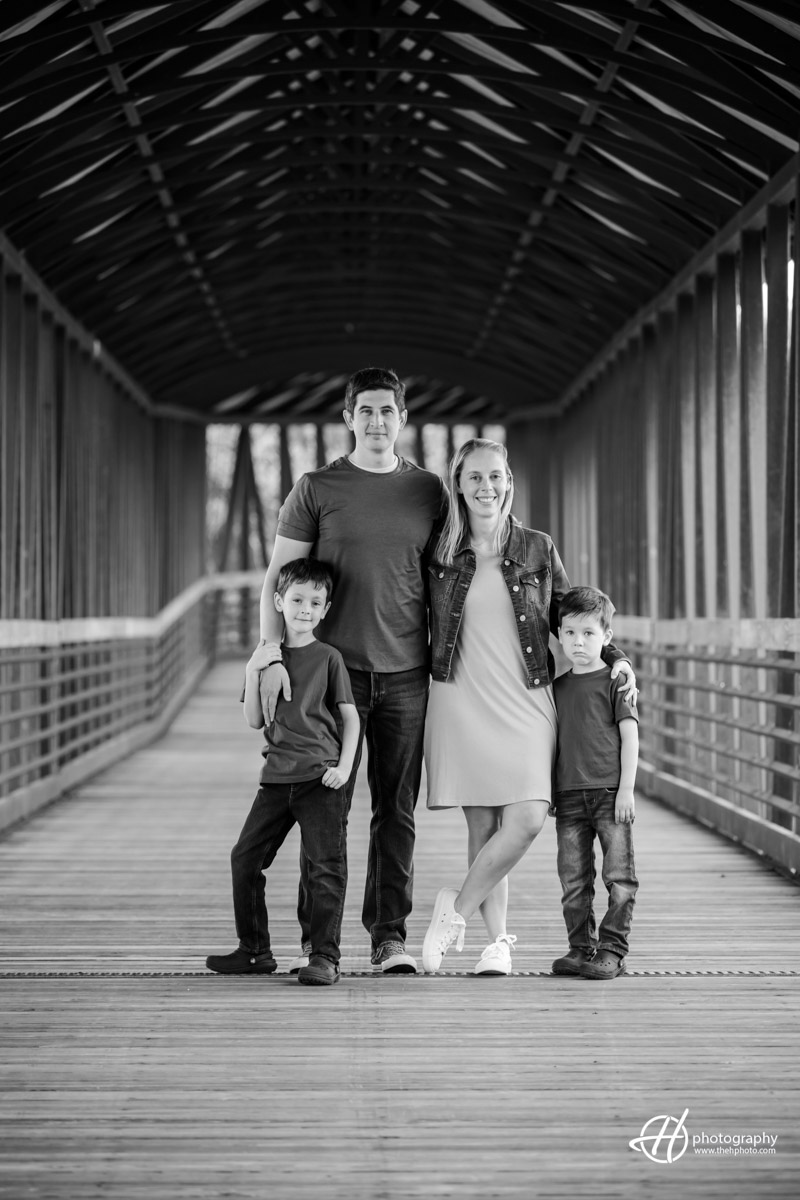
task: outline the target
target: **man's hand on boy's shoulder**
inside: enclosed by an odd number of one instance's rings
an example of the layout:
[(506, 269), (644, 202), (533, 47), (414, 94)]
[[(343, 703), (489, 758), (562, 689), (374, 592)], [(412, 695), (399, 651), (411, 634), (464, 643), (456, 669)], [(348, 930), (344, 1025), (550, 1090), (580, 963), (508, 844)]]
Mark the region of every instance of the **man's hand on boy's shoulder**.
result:
[(618, 680), (618, 689), (623, 692), (623, 697), (633, 708), (636, 704), (638, 697), (638, 688), (635, 673), (629, 660), (620, 659), (613, 664), (611, 671), (611, 680)]
[(621, 789), (617, 791), (615, 803), (615, 822), (619, 824), (632, 824), (635, 818), (635, 800), (633, 790)]
[(279, 664), (282, 657), (281, 647), (275, 643), (260, 642), (253, 652), (246, 666), (246, 671), (264, 670), (277, 661)]

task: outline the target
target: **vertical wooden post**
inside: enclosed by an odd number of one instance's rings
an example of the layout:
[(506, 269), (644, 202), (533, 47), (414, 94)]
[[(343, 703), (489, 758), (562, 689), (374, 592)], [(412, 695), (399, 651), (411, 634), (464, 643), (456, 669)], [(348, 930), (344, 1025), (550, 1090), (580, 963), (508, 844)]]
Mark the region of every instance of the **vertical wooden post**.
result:
[(643, 399), (645, 432), (644, 439), (645, 481), (644, 495), (646, 515), (647, 573), (647, 613), (654, 621), (660, 614), (660, 564), (661, 548), (659, 536), (659, 506), (660, 502), (658, 404), (656, 350), (654, 330), (649, 324), (642, 333), (644, 394)]
[(288, 425), (281, 424), (279, 428), (279, 451), (281, 494), (281, 503), (285, 500), (292, 487), (292, 476), (291, 463), (288, 444)]
[[(238, 495), (243, 491), (245, 455), (245, 440), (248, 436), (245, 428), (240, 428), (238, 437), (234, 467), (229, 494), (228, 508), (217, 565), (217, 572), (224, 572), (227, 566), (236, 514)], [(215, 589), (212, 600), (209, 624), (209, 639), (212, 652), (216, 651), (220, 610), (222, 602), (221, 590)], [(243, 515), (242, 540), (246, 540)], [(242, 510), (246, 512), (246, 505), (242, 504)]]
[(702, 274), (697, 281), (696, 343), (697, 423), (698, 455), (697, 463), (700, 498), (700, 521), (702, 533), (698, 566), (699, 615), (714, 618), (717, 614), (717, 546), (718, 542), (717, 493), (717, 389), (713, 278)]
[(790, 363), (790, 318), (788, 288), (788, 267), (790, 244), (789, 206), (769, 206), (767, 213), (767, 253), (766, 416), (766, 461), (765, 496), (767, 531), (766, 564), (768, 575), (766, 583), (768, 616), (793, 616), (793, 598), (785, 585), (792, 549), (787, 533), (792, 524), (794, 485), (790, 423), (789, 377)]
[(697, 590), (696, 567), (697, 541), (696, 452), (696, 345), (694, 333), (695, 311), (694, 298), (684, 294), (679, 297), (677, 326), (678, 376), (679, 439), (676, 465), (680, 473), (681, 501), (682, 578), (683, 614), (690, 619), (697, 616)]
[(742, 452), (747, 502), (745, 516), (748, 539), (743, 560), (743, 583), (747, 603), (746, 614), (758, 618), (767, 616), (767, 521), (766, 498), (767, 452), (766, 378), (766, 361), (764, 349), (763, 256), (761, 232), (747, 230), (742, 235), (741, 275), (741, 373), (743, 432)]
[(741, 398), (737, 311), (738, 295), (735, 256), (726, 254), (719, 257), (717, 279), (717, 344), (718, 426), (721, 434), (719, 467), (722, 486), (720, 514), (724, 523), (724, 537), (720, 538), (720, 568), (718, 599), (720, 611), (734, 621), (741, 618), (741, 525), (738, 519), (741, 503)]

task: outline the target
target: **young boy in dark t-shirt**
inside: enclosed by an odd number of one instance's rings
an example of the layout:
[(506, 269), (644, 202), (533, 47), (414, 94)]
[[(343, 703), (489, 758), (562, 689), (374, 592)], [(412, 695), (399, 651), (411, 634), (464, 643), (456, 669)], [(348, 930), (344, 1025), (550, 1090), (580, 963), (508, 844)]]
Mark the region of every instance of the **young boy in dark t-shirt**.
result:
[[(309, 960), (297, 974), (303, 984), (333, 984), (339, 979), (339, 943), (347, 877), (346, 854), (347, 801), (345, 786), (352, 770), (359, 734), (359, 720), (344, 662), (338, 650), (316, 640), (313, 632), (329, 609), (333, 582), (327, 566), (310, 557), (286, 563), (279, 574), (274, 602), (284, 624), (283, 660), (291, 670), (293, 693), (291, 702), (279, 706), (274, 719), (265, 728), (266, 744), (258, 794), (231, 855), (234, 908), (239, 947), (229, 955), (209, 956), (206, 967), (222, 974), (271, 973), (278, 966), (271, 952), (264, 875), (295, 822), (300, 826), (302, 846), (308, 865), (311, 950)], [(259, 646), (247, 664), (243, 701), (246, 720), (254, 728), (265, 727), (265, 704), (261, 694), (261, 673), (269, 664), (268, 650)], [(341, 746), (337, 729), (337, 711), (342, 724)]]
[[(591, 979), (611, 979), (624, 972), (632, 914), (638, 883), (635, 875), (632, 837), (635, 803), (633, 790), (638, 759), (638, 714), (635, 704), (623, 697), (620, 679), (614, 679), (599, 655), (612, 636), (611, 619), (615, 610), (608, 596), (594, 588), (580, 587), (569, 590), (561, 600), (559, 640), (573, 669), (555, 681), (554, 694), (558, 716), (558, 738), (554, 807), (556, 818), (559, 875), (562, 886), (562, 907), (571, 949), (552, 964), (553, 974), (577, 975)], [(602, 876), (610, 900), (598, 932), (593, 909), (595, 874), (593, 843), (596, 835), (603, 853)]]

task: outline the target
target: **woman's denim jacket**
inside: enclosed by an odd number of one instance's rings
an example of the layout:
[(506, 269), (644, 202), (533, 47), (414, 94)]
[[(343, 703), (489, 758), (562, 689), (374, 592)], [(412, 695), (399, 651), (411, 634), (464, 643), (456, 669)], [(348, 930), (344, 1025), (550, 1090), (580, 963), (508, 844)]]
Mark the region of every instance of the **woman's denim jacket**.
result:
[[(549, 648), (549, 633), (558, 634), (558, 603), (571, 586), (550, 535), (514, 523), (499, 566), (512, 603), (523, 659), (526, 665), (528, 688), (546, 686), (555, 678), (555, 663)], [(476, 559), (466, 536), (457, 552), (453, 566), (442, 565), (433, 554), (428, 561), (429, 607), (431, 630), (431, 674), (435, 681), (445, 682), (449, 679), (466, 597), (476, 569)], [(603, 660), (610, 665), (626, 656), (610, 644), (603, 651)]]

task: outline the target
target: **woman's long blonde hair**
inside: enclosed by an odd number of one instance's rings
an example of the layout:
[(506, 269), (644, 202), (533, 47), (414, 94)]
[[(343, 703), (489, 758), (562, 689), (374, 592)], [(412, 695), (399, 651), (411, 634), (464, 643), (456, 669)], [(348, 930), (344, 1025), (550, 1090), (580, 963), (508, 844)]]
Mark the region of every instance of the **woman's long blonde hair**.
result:
[(509, 467), (506, 449), (501, 443), (481, 438), (468, 439), (454, 454), (449, 465), (447, 486), (449, 503), (447, 516), (437, 545), (436, 558), (445, 565), (452, 565), (456, 553), (469, 529), (468, 510), (458, 487), (465, 460), (474, 451), (487, 450), (499, 453), (504, 459), (508, 482), (508, 487), (503, 502), (494, 541), (494, 551), (498, 554), (503, 552), (509, 536), (511, 524), (510, 510), (513, 502), (514, 488), (513, 476)]

